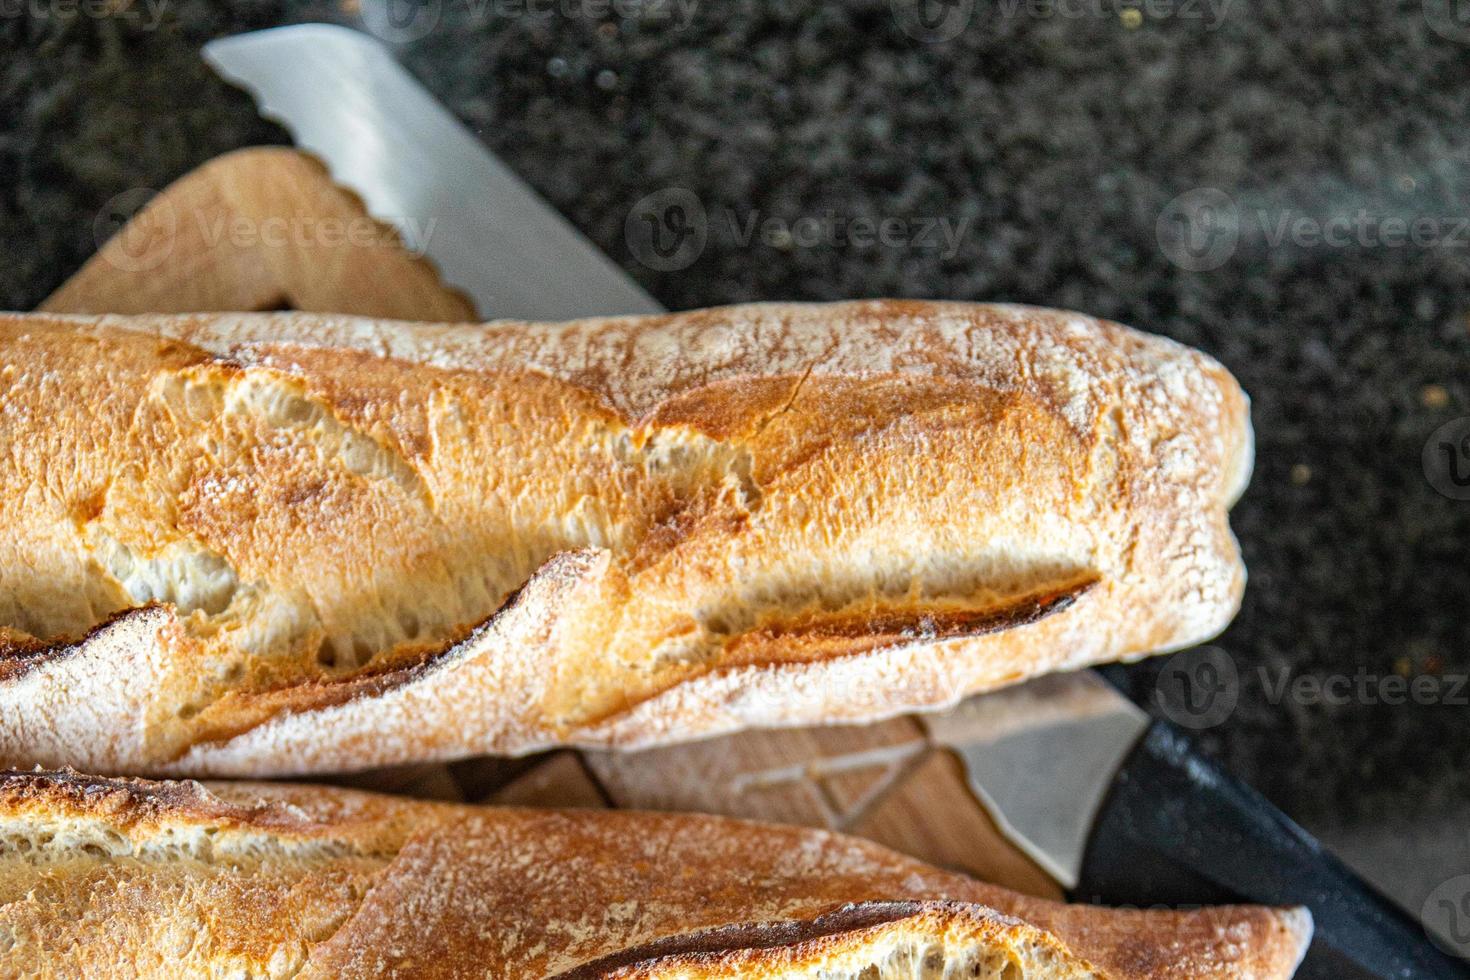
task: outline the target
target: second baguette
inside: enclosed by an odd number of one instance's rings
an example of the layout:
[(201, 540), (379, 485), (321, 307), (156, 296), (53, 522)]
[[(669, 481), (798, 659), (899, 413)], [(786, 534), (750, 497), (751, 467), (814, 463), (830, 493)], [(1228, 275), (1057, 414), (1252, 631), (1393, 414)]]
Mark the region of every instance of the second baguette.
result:
[(76, 978), (219, 976), (326, 978), (589, 978), (891, 980), (914, 977), (983, 980), (1285, 980), (1300, 959), (1313, 928), (1307, 910), (1231, 905), (1186, 911), (1110, 909), (1037, 900), (944, 872), (864, 841), (818, 831), (694, 815), (487, 808), (425, 803), (306, 785), (152, 782), (88, 777), (74, 773), (0, 773), (0, 977)]

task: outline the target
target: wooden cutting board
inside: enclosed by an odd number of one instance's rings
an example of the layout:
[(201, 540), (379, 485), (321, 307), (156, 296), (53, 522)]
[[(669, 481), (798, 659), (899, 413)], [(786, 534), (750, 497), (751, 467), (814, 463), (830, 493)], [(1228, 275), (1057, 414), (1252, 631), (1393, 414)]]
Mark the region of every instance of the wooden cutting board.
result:
[[(444, 285), (430, 263), (406, 250), (393, 230), (368, 216), (356, 195), (332, 182), (322, 164), (308, 155), (286, 148), (254, 148), (223, 155), (184, 176), (153, 198), (102, 245), (97, 253), (39, 307), (50, 312), (127, 313), (291, 309), (434, 321), (476, 320), (474, 306), (465, 295)], [(96, 231), (104, 232), (115, 215), (99, 214)]]
[[(373, 771), (327, 780), (343, 785), (438, 799), (563, 807), (615, 807), (700, 811), (829, 828), (869, 838), (922, 859), (1033, 895), (1060, 898), (1062, 890), (1044, 871), (1006, 840), (967, 787), (957, 756), (929, 740), (921, 723), (906, 717), (871, 725), (752, 732), (639, 753), (558, 751), (524, 759), (481, 758), (448, 764)], [(293, 149), (257, 148), (227, 154), (186, 175), (152, 199), (40, 307), (49, 312), (116, 313), (289, 309), (435, 321), (473, 321), (479, 318), (466, 296), (442, 284), (432, 266), (406, 249), (391, 229), (369, 217), (356, 196), (333, 183), (321, 163)]]

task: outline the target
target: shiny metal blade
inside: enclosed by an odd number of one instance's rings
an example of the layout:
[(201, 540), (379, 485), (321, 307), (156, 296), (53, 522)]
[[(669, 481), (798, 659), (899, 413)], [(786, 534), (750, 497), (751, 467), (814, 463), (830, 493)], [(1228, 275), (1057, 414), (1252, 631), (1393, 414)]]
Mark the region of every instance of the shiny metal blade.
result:
[(204, 47), (204, 56), (221, 76), (251, 92), (262, 115), (283, 123), (300, 147), (322, 158), (336, 181), (358, 193), (373, 216), (395, 226), (408, 246), (432, 259), (446, 282), (469, 293), (484, 318), (566, 319), (581, 316), (660, 312), (656, 302), (491, 153), (372, 38), (341, 26), (310, 24), (266, 30), (213, 41)]
[(1076, 887), (1094, 817), (1120, 766), (1149, 723), (1148, 716), (1091, 670), (1039, 678), (1024, 685), (969, 699), (948, 713), (920, 717), (932, 740), (953, 750), (963, 762), (969, 787), (995, 820), (1003, 833), (1067, 889)]

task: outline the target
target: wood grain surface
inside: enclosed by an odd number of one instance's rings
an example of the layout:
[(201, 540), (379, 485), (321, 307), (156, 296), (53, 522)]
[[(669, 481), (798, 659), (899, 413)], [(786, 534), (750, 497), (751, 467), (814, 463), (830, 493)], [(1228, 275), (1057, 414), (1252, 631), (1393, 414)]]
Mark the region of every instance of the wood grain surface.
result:
[(47, 312), (126, 313), (296, 309), (429, 321), (473, 321), (477, 318), (473, 304), (462, 294), (444, 285), (430, 262), (408, 250), (393, 229), (369, 216), (356, 195), (332, 182), (322, 164), (297, 150), (253, 147), (219, 157), (178, 180), (148, 202), (39, 308)]

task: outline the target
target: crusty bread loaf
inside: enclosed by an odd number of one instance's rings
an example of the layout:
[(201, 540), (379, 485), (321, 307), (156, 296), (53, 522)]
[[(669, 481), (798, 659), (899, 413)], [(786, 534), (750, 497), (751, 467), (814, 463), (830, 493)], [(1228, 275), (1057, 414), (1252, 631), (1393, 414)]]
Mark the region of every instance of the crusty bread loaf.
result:
[(1068, 906), (1018, 895), (929, 867), (868, 842), (820, 831), (710, 817), (609, 811), (547, 811), (434, 804), (305, 785), (161, 783), (40, 772), (0, 774), (0, 976), (73, 977), (494, 977), (803, 977), (811, 980), (1145, 978), (1277, 978), (1291, 975), (1312, 932), (1307, 911), (1232, 905), (1184, 912)]
[(759, 305), (644, 318), (448, 326), (298, 314), (123, 316), (0, 315), (0, 764), (163, 774), (263, 775), (346, 769), (567, 744), (647, 745), (754, 726), (861, 720), (929, 707), (1034, 675), (1191, 644), (1218, 632), (1236, 611), (1244, 576), (1226, 516), (1252, 461), (1246, 398), (1220, 364), (1177, 344), (1084, 316), (1022, 307), (866, 301), (834, 305)]

